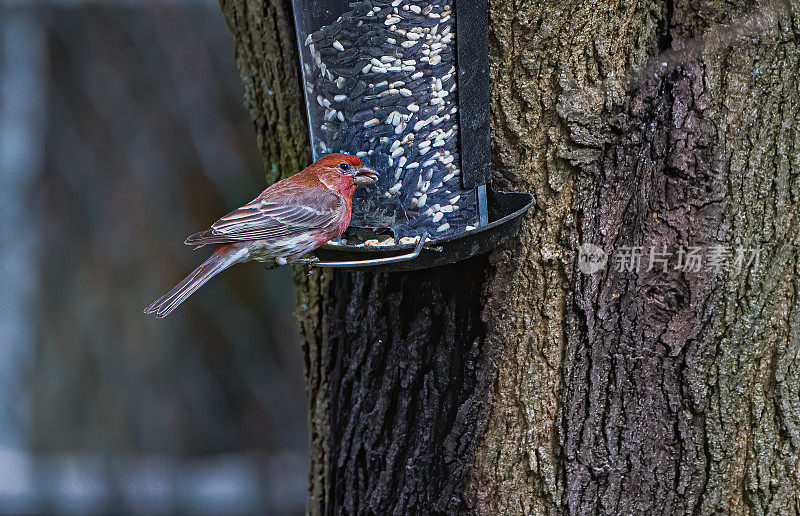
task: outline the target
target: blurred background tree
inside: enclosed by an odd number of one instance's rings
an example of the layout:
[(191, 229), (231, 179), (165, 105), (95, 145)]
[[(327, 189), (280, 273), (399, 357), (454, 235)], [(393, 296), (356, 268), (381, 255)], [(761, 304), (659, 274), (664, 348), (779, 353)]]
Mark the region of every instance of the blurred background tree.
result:
[(167, 320), (155, 320), (140, 313), (143, 307), (174, 284), (203, 259), (207, 251), (192, 252), (181, 240), (257, 194), (266, 183), (243, 98), (243, 89), (233, 59), (232, 43), (217, 3), (211, 0), (66, 2), (44, 0), (0, 3), (0, 220), (0, 448), (0, 512), (113, 512), (138, 510), (285, 513), (301, 513), (305, 502), (307, 439), (301, 353), (294, 319), (294, 291), (289, 270), (266, 271), (257, 265), (238, 267), (214, 281)]

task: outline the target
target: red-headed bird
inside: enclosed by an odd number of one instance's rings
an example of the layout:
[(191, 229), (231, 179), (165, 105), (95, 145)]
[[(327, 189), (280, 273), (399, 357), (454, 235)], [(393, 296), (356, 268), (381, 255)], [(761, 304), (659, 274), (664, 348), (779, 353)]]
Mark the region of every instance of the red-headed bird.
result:
[(208, 244), (215, 244), (214, 254), (166, 294), (144, 309), (144, 313), (153, 313), (158, 317), (165, 317), (194, 292), (214, 276), (234, 264), (248, 261), (269, 262), (279, 265), (290, 263), (313, 263), (317, 258), (303, 256), (332, 239), (339, 238), (349, 225), (352, 211), (352, 196), (358, 186), (375, 183), (377, 179), (376, 171), (362, 164), (361, 159), (355, 156), (335, 153), (326, 155), (295, 175), (274, 183), (251, 202), (219, 219), (210, 229), (189, 236), (184, 243), (198, 247)]

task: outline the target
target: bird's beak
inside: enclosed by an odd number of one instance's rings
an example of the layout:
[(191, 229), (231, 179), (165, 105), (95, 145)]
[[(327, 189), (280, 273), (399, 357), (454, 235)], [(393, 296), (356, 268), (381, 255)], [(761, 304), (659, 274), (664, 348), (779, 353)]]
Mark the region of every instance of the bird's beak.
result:
[(378, 173), (373, 169), (369, 167), (365, 166), (360, 166), (358, 171), (354, 177), (354, 184), (359, 185), (367, 185), (376, 183), (378, 179)]

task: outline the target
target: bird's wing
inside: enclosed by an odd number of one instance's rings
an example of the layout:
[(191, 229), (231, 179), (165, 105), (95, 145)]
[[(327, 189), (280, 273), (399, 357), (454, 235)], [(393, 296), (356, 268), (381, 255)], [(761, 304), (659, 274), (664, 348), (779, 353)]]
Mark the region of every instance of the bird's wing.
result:
[(346, 209), (344, 201), (341, 197), (325, 189), (305, 186), (295, 186), (267, 199), (262, 195), (244, 206), (226, 215), (213, 224), (211, 229), (194, 234), (186, 239), (186, 244), (198, 246), (231, 242), (263, 239), (280, 240), (294, 237), (312, 230), (333, 231), (335, 225), (340, 218), (342, 211)]

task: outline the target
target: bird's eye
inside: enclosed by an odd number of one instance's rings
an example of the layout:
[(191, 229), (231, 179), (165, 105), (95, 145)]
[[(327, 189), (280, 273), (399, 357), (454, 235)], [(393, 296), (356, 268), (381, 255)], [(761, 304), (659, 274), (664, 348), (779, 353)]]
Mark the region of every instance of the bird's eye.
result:
[(350, 169), (350, 165), (348, 163), (344, 162), (339, 165), (339, 168), (344, 171)]

